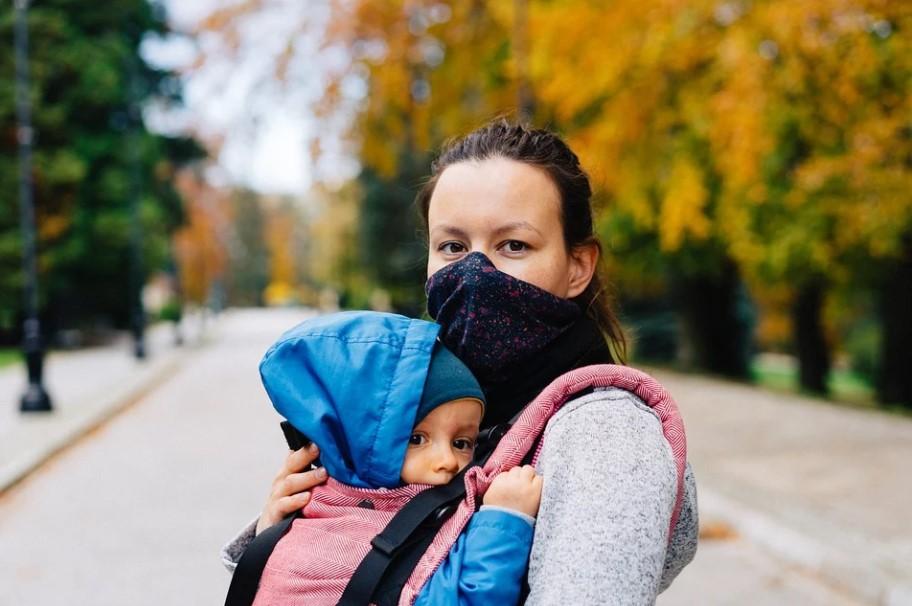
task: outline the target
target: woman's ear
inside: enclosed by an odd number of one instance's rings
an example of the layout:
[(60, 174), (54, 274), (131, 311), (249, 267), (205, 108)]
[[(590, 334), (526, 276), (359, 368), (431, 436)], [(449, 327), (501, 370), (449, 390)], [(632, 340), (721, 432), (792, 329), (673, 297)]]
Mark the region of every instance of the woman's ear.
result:
[(588, 243), (574, 247), (570, 252), (570, 266), (567, 298), (571, 299), (578, 296), (583, 293), (588, 286), (592, 279), (596, 269), (600, 253), (598, 244), (594, 243)]

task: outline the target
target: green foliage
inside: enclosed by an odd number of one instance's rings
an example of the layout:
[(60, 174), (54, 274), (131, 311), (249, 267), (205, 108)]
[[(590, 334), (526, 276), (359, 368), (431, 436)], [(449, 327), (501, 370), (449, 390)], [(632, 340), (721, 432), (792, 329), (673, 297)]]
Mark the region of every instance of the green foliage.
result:
[(424, 307), (423, 284), (423, 269), (426, 258), (426, 252), (420, 232), (417, 212), (414, 206), (414, 200), (422, 176), (427, 174), (427, 167), (416, 157), (407, 157), (398, 163), (396, 174), (391, 177), (384, 177), (369, 169), (365, 169), (359, 177), (363, 192), (361, 203), (359, 234), (362, 266), (373, 283), (389, 291), (394, 309), (419, 316)]
[(844, 345), (846, 352), (848, 353), (852, 370), (871, 384), (875, 382), (880, 371), (880, 355), (882, 344), (880, 325), (872, 318), (867, 318), (853, 326), (845, 340)]
[(0, 348), (0, 368), (11, 365), (23, 362), (23, 355), (21, 350), (12, 348)]
[(161, 321), (179, 322), (182, 317), (182, 308), (180, 303), (176, 300), (170, 300), (159, 310), (158, 317)]
[(231, 201), (234, 217), (235, 240), (229, 250), (229, 273), (228, 294), (229, 302), (234, 305), (251, 306), (263, 306), (263, 295), (269, 282), (269, 255), (264, 238), (265, 220), (259, 197), (251, 191), (239, 191), (234, 194)]
[[(32, 174), (38, 236), (41, 306), (57, 328), (102, 319), (123, 326), (127, 319), (132, 198), (138, 196), (145, 272), (162, 267), (167, 258), (169, 234), (183, 221), (182, 204), (170, 181), (176, 166), (202, 156), (201, 148), (191, 139), (170, 138), (147, 132), (134, 109), (155, 98), (177, 101), (172, 77), (145, 64), (137, 52), (143, 36), (166, 34), (163, 16), (146, 0), (117, 0), (96, 4), (62, 0), (48, 0), (31, 4), (28, 12), (30, 93), (35, 134)], [(0, 193), (0, 286), (0, 309), (10, 310), (0, 316), (0, 332), (20, 313), (23, 286), (18, 190), (19, 168), (17, 154), (13, 52), (0, 52)], [(0, 48), (12, 49), (14, 16), (11, 1), (0, 6)]]
[[(751, 369), (751, 378), (754, 383), (760, 386), (775, 390), (793, 392), (800, 392), (797, 367), (794, 360), (787, 358), (758, 357), (753, 361)], [(828, 378), (829, 394), (828, 399), (835, 401), (858, 405), (870, 406), (874, 404), (874, 390), (871, 383), (867, 378), (852, 370), (840, 369), (834, 369)]]

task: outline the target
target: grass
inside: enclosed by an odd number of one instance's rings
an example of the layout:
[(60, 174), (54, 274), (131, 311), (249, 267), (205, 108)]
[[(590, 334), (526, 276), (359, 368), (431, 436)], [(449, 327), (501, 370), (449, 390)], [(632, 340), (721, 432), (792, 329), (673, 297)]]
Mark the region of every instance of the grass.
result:
[[(798, 370), (794, 360), (785, 357), (771, 356), (756, 356), (753, 361), (751, 370), (754, 383), (759, 386), (780, 391), (801, 392), (798, 380)], [(830, 393), (828, 399), (858, 405), (875, 407), (876, 403), (874, 387), (866, 378), (850, 370), (837, 368), (831, 370), (828, 382)]]
[(0, 348), (0, 368), (1, 368), (22, 362), (22, 354), (20, 349), (16, 348)]

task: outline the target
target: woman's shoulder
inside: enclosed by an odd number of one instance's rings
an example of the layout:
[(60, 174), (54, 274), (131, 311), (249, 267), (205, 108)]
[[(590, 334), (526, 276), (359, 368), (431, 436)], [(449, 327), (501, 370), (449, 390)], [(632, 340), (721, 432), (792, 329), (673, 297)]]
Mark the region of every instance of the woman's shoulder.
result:
[(619, 427), (607, 421), (638, 420), (633, 424), (625, 424), (620, 426), (630, 431), (640, 431), (645, 429), (662, 431), (658, 413), (633, 392), (619, 387), (599, 387), (570, 399), (552, 416), (545, 431), (547, 435), (555, 426), (577, 425), (591, 427), (594, 421), (599, 426), (609, 429), (610, 424)]

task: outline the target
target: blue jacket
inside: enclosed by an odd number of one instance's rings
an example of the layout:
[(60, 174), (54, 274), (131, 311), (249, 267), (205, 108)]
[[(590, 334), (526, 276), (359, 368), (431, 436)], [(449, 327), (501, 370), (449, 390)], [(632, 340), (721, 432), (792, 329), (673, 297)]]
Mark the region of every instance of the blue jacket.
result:
[[(378, 312), (346, 312), (313, 318), (285, 333), (266, 353), (259, 367), (264, 386), (277, 411), (320, 447), (320, 460), (334, 480), (362, 488), (389, 488), (401, 485), (400, 473), (439, 328), (439, 324)], [(523, 518), (499, 509), (485, 509), (475, 514), (449, 555), (419, 596), (417, 603), (439, 605), (509, 604), (518, 602), (520, 584), (527, 566), (533, 527)]]

